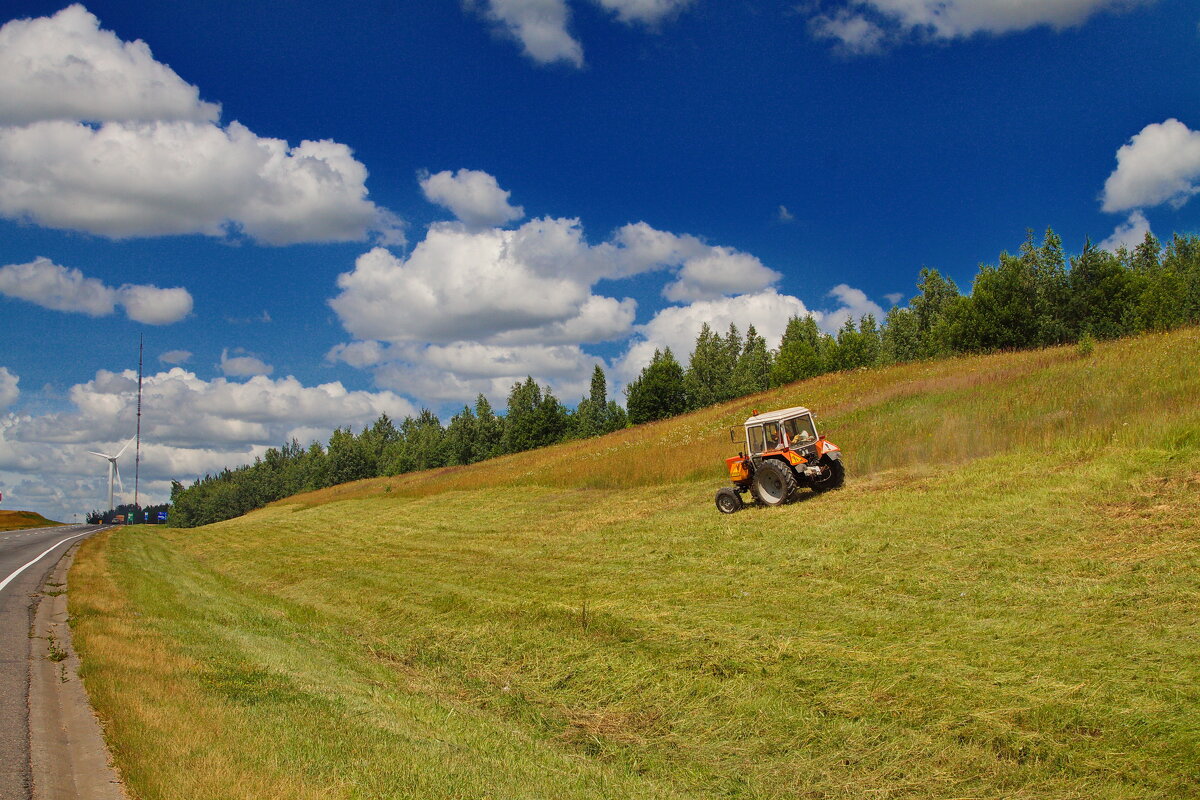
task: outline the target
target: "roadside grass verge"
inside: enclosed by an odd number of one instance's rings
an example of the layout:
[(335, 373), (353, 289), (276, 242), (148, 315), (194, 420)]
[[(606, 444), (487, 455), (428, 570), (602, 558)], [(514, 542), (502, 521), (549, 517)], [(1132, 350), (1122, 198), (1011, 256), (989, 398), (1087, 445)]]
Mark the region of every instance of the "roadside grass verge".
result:
[[(1087, 360), (1065, 350), (964, 361), (943, 375), (932, 364), (844, 376), (789, 387), (760, 408), (802, 403), (816, 409), (855, 467), (859, 437), (938, 442), (945, 454), (928, 460), (880, 449), (841, 491), (723, 517), (711, 505), (717, 477), (700, 459), (720, 458), (730, 446), (705, 440), (744, 410), (719, 409), (590, 443), (619, 454), (575, 473), (568, 447), (528, 455), (543, 483), (497, 464), (347, 487), (345, 499), (311, 495), (195, 531), (138, 526), (85, 541), (71, 576), (72, 625), (86, 680), (125, 778), (138, 798), (687, 797), (807, 798), (1173, 798), (1193, 796), (1200, 767), (1200, 421), (1195, 332), (1152, 340), (1173, 358), (1104, 344)], [(692, 461), (682, 474), (609, 462), (631, 451)]]

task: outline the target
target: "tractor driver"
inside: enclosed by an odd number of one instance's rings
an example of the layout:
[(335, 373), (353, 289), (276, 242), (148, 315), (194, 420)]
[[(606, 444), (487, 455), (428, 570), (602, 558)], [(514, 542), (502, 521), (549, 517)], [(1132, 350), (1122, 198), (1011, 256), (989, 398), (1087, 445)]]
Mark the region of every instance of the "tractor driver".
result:
[(766, 445), (765, 450), (770, 451), (779, 449), (780, 435), (779, 428), (777, 423), (771, 423), (763, 427)]

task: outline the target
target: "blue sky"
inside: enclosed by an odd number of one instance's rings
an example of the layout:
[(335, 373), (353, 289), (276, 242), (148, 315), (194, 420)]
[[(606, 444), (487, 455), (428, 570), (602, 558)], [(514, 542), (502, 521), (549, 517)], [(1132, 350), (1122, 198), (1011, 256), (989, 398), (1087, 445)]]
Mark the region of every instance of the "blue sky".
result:
[(1087, 238), (1107, 244), (1200, 229), (1200, 83), (1200, 8), (1184, 0), (875, 0), (775, 3), (668, 0), (487, 0), (409, 3), (374, 0), (346, 9), (323, 3), (95, 2), (74, 6), (17, 0), (4, 6), (0, 43), (0, 452), (2, 507), (30, 508), (63, 518), (104, 504), (106, 464), (85, 451), (114, 452), (133, 432), (133, 380), (139, 334), (145, 338), (147, 379), (141, 501), (163, 500), (170, 482), (245, 462), (289, 437), (326, 439), (332, 427), (431, 407), (445, 417), (481, 391), (500, 404), (513, 381), (531, 373), (573, 404), (600, 362), (617, 392), (661, 345), (686, 353), (700, 323), (758, 325), (773, 345), (791, 313), (812, 313), (830, 331), (846, 318), (906, 303), (921, 266), (937, 267), (967, 288), (979, 264), (1052, 225), (1075, 253)]

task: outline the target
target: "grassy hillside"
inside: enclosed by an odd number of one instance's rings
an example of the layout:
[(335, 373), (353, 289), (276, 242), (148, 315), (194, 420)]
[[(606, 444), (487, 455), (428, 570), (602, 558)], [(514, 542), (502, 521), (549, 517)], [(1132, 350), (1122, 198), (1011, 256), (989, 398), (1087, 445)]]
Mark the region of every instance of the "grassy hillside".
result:
[[(86, 542), (71, 576), (72, 617), (88, 682), (126, 778), (138, 798), (646, 797), (849, 798), (1174, 798), (1194, 795), (1200, 760), (1200, 528), (1196, 513), (1200, 473), (1200, 333), (1194, 330), (1103, 345), (1086, 358), (1069, 348), (827, 376), (744, 402), (593, 440), (480, 464), (324, 490), (201, 530), (128, 529)], [(758, 408), (814, 407), (825, 432), (847, 452), (847, 488), (782, 507), (720, 516), (711, 503), (730, 446), (725, 429)]]
[(37, 512), (9, 510), (0, 510), (0, 531), (5, 531), (34, 528), (55, 526), (63, 524), (45, 518)]

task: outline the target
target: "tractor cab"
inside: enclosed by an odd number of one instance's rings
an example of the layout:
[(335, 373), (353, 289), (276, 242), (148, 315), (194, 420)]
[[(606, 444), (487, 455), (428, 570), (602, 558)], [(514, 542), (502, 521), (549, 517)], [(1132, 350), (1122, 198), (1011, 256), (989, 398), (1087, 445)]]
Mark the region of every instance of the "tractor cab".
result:
[(746, 451), (752, 457), (787, 450), (813, 450), (818, 439), (814, 418), (810, 410), (802, 407), (796, 407), (783, 410), (754, 415), (747, 419), (744, 426)]
[(717, 495), (717, 507), (724, 513), (731, 513), (741, 508), (744, 503), (742, 493), (749, 491), (757, 502), (767, 505), (780, 505), (790, 500), (797, 489), (804, 486), (820, 491), (840, 487), (845, 479), (839, 448), (818, 433), (813, 413), (805, 407), (795, 407), (761, 414), (756, 412), (746, 420), (742, 429), (730, 429), (731, 442), (744, 444), (745, 451), (725, 460), (733, 486), (722, 488)]

